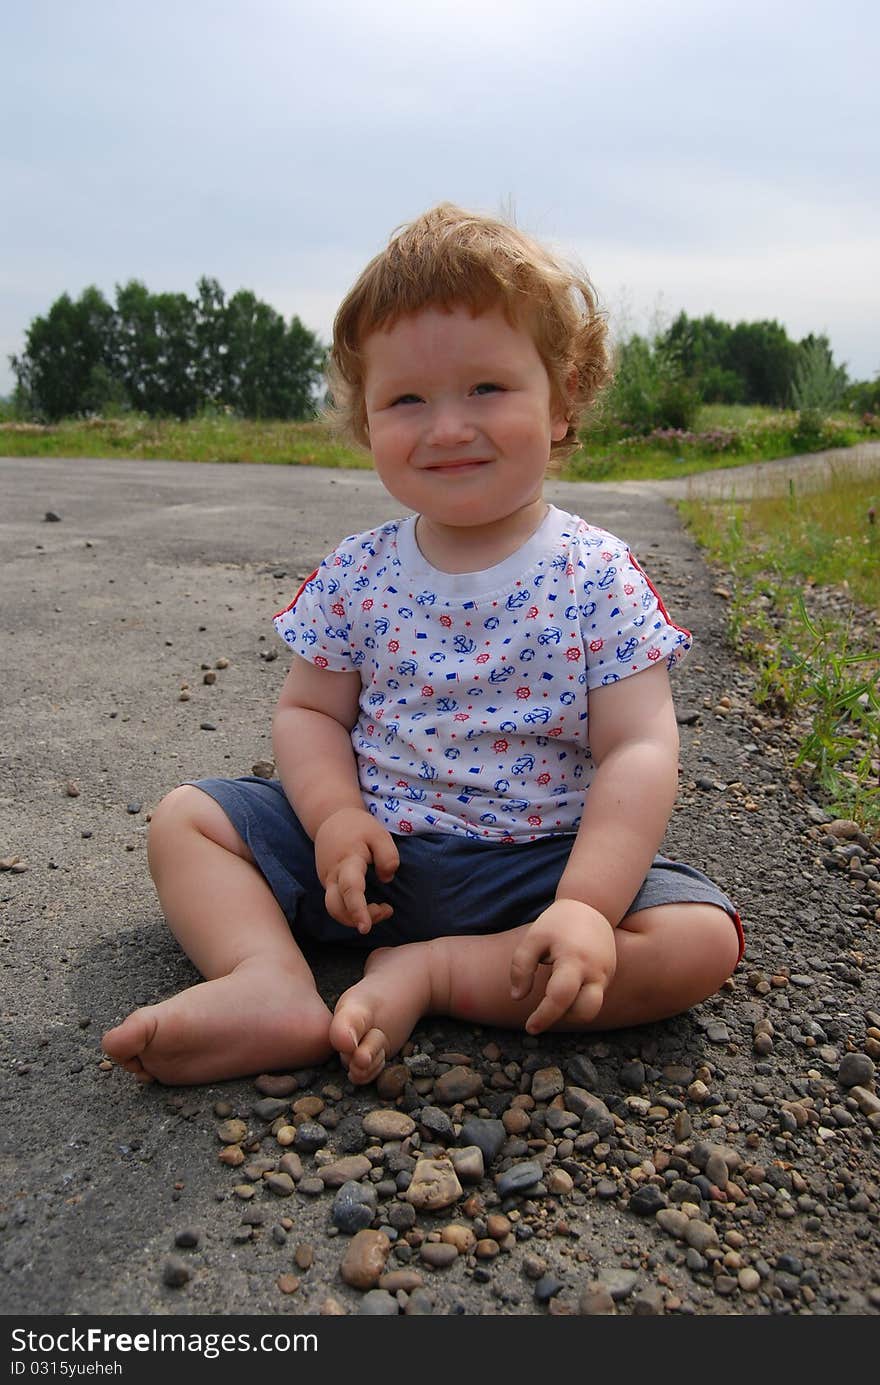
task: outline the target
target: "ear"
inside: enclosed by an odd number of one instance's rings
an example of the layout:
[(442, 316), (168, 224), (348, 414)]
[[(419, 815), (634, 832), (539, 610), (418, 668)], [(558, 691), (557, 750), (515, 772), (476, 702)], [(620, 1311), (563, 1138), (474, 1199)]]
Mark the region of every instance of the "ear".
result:
[(566, 436), (570, 423), (570, 405), (575, 396), (578, 384), (578, 372), (576, 367), (572, 367), (568, 374), (565, 384), (565, 400), (554, 407), (551, 419), (551, 439), (555, 442), (563, 441)]

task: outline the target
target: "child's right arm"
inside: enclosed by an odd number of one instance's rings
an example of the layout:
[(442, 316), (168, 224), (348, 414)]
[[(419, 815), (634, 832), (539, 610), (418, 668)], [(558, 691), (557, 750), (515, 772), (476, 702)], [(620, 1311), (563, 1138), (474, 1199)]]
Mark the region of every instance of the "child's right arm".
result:
[(371, 862), (381, 880), (391, 880), (400, 861), (392, 835), (365, 809), (349, 732), (356, 722), (361, 681), (357, 672), (334, 672), (317, 667), (296, 655), (278, 700), (273, 721), (273, 745), (277, 771), (288, 798), (301, 823), (314, 842), (317, 873), (325, 889), (325, 905), (332, 918), (363, 933), (392, 913), (389, 905), (368, 904), (365, 894), (366, 869)]

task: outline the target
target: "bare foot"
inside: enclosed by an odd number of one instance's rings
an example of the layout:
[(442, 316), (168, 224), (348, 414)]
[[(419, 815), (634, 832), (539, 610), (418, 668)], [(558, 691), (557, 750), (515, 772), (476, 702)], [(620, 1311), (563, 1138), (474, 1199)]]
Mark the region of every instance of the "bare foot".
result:
[(364, 977), (341, 996), (336, 1006), (330, 1028), (330, 1041), (338, 1051), (352, 1081), (359, 1084), (369, 1083), (378, 1076), (385, 1064), (405, 1043), (419, 1019), (433, 1008), (434, 983), (432, 976), (432, 943), (414, 943), (373, 950), (366, 963)]
[(171, 1085), (203, 1083), (325, 1061), (334, 1050), (329, 1038), (330, 1014), (311, 981), (301, 970), (285, 972), (274, 958), (243, 961), (230, 975), (198, 984), (160, 1003), (139, 1009), (102, 1037), (103, 1052), (144, 1082), (155, 1080)]

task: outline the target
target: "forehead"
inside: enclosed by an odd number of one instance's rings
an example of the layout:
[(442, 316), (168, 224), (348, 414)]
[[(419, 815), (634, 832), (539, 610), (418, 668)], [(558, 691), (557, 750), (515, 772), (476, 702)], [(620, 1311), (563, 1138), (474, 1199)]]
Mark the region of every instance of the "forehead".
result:
[(500, 305), (475, 313), (465, 304), (449, 308), (434, 306), (401, 316), (391, 323), (368, 334), (364, 340), (362, 350), (366, 370), (371, 373), (388, 369), (427, 368), (453, 364), (465, 366), (472, 362), (492, 361), (513, 366), (540, 363), (540, 357), (532, 335), (525, 327), (510, 320)]

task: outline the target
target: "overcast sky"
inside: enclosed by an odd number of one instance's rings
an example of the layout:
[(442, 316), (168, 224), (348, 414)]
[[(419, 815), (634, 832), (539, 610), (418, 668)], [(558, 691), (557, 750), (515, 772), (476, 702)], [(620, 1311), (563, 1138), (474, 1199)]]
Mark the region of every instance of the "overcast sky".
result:
[(116, 284), (138, 277), (152, 290), (193, 291), (200, 275), (216, 276), (228, 294), (243, 286), (328, 339), (337, 301), (394, 227), (441, 199), (492, 213), (512, 209), (519, 225), (576, 257), (588, 271), (617, 329), (710, 312), (730, 322), (775, 317), (794, 338), (823, 330), (855, 379), (880, 374), (880, 216), (878, 63), (880, 10), (875, 0), (662, 0), (162, 0), (20, 0), (3, 6), (0, 96), (0, 394), (13, 386), (7, 356), (23, 349), (25, 328), (59, 296), (96, 284), (112, 299)]

